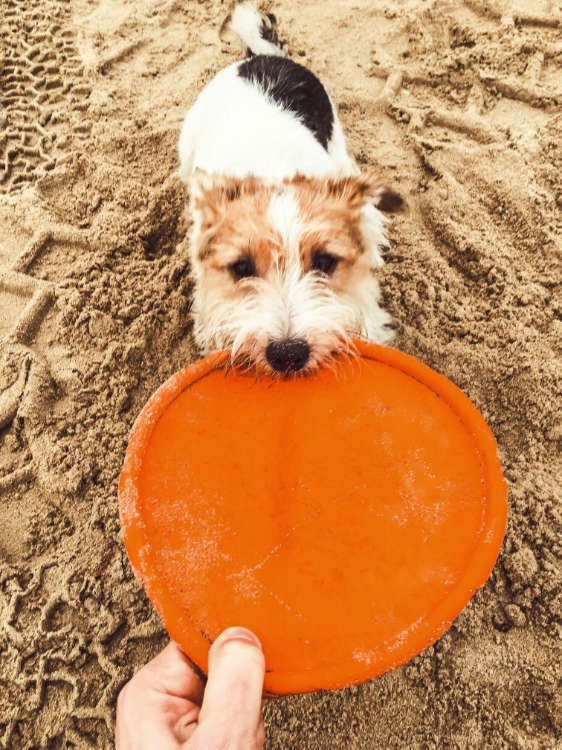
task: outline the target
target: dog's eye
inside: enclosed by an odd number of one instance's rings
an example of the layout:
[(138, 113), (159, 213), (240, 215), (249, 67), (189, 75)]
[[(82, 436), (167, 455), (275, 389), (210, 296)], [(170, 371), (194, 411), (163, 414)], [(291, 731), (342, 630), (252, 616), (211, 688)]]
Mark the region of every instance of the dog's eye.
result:
[(244, 257), (228, 265), (228, 269), (235, 281), (248, 277), (256, 276), (256, 269), (253, 260), (249, 257)]
[(316, 251), (312, 256), (311, 270), (315, 270), (326, 275), (332, 275), (341, 259), (325, 251)]

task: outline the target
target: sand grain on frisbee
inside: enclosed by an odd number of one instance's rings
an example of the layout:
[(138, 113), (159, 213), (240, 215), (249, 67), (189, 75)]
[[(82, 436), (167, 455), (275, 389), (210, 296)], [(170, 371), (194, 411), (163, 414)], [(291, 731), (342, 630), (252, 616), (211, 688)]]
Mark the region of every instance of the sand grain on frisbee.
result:
[[(192, 342), (184, 191), (176, 179), (176, 142), (183, 113), (207, 79), (238, 54), (216, 38), (226, 7), (218, 0), (96, 0), (5, 0), (0, 20), (0, 744), (7, 748), (112, 747), (114, 701), (122, 684), (166, 642), (164, 631), (132, 574), (119, 537), (116, 485), (130, 426), (146, 399), (166, 377), (198, 356)], [(396, 345), (450, 377), (475, 401), (497, 437), (510, 493), (510, 517), (503, 552), (492, 576), (444, 637), (409, 664), (371, 683), (332, 693), (279, 699), (266, 705), (268, 749), (371, 750), (378, 748), (552, 748), (560, 746), (561, 715), (555, 692), (560, 654), (556, 618), (560, 611), (560, 337), (561, 77), (560, 12), (555, 2), (403, 1), (280, 0), (273, 5), (291, 54), (320, 74), (339, 107), (353, 153), (364, 167), (377, 167), (408, 201), (408, 210), (391, 221), (391, 245), (381, 279), (386, 302), (399, 327)]]

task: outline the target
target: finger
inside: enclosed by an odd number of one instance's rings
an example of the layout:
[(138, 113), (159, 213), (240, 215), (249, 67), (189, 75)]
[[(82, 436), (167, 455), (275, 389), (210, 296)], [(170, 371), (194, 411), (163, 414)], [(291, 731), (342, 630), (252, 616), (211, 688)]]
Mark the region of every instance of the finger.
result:
[(179, 719), (174, 727), (174, 733), (180, 743), (185, 743), (190, 738), (197, 728), (200, 709), (198, 706), (194, 706), (191, 711), (188, 712)]
[(265, 743), (265, 731), (264, 724), (262, 719), (259, 724), (257, 732), (256, 741), (256, 746), (257, 750), (262, 750)]
[(222, 746), (246, 748), (258, 747), (257, 742), (259, 728), (261, 721), (261, 707), (265, 662), (260, 642), (254, 634), (243, 628), (229, 628), (221, 634), (213, 644), (209, 654), (209, 675), (199, 719), (198, 739), (202, 740), (202, 748), (207, 743), (212, 747)]
[(184, 698), (200, 705), (203, 697), (203, 685), (191, 666), (190, 662), (175, 642), (171, 641), (160, 653), (139, 671), (132, 681), (140, 684), (144, 687), (166, 694)]
[(126, 717), (126, 710), (123, 706), (126, 699), (126, 695), (129, 683), (127, 683), (121, 690), (118, 696), (116, 710), (115, 743), (116, 750), (130, 750), (130, 744), (128, 736)]
[[(144, 688), (139, 691), (138, 686), (131, 681), (120, 691), (117, 703), (115, 734), (115, 750), (143, 750), (147, 748), (158, 748), (158, 750), (175, 750), (179, 749), (179, 743), (169, 724), (166, 713), (160, 703), (154, 704), (148, 700)], [(181, 699), (173, 698), (172, 700), (191, 705)]]

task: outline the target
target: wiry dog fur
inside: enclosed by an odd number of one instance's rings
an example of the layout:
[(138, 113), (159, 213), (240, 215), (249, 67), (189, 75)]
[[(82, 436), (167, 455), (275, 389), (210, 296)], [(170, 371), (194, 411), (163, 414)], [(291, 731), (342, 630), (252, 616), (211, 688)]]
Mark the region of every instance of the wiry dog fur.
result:
[(391, 338), (389, 315), (379, 306), (380, 292), (374, 270), (383, 264), (381, 251), (387, 243), (384, 217), (379, 208), (394, 208), (402, 201), (374, 176), (362, 176), (346, 149), (344, 135), (334, 107), (319, 80), (305, 68), (282, 57), (272, 16), (262, 16), (251, 4), (240, 3), (225, 24), (247, 44), (251, 58), (223, 69), (204, 89), (186, 116), (180, 139), (180, 173), (190, 189), (193, 224), (191, 247), (195, 283), (194, 308), (196, 338), (203, 350), (229, 347), (234, 361), (285, 374), (310, 371), (349, 346), (351, 336), (358, 335), (383, 343)]

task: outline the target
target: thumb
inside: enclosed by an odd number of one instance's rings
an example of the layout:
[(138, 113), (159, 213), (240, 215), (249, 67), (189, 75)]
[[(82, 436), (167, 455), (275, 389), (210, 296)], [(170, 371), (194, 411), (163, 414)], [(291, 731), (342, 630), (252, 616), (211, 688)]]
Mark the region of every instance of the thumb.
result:
[(198, 738), (202, 748), (228, 747), (233, 749), (248, 750), (261, 747), (263, 731), (261, 724), (261, 708), (265, 663), (260, 642), (252, 632), (240, 627), (226, 629), (215, 641), (209, 652), (209, 673), (198, 725)]

